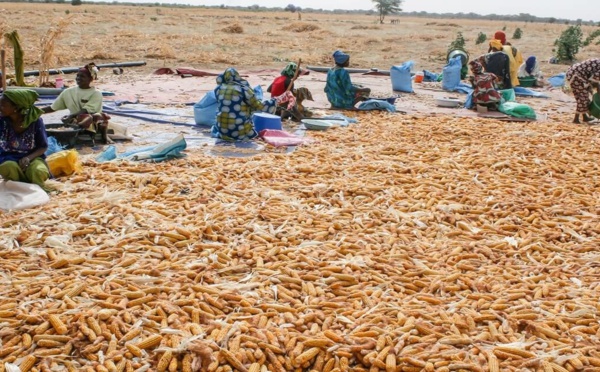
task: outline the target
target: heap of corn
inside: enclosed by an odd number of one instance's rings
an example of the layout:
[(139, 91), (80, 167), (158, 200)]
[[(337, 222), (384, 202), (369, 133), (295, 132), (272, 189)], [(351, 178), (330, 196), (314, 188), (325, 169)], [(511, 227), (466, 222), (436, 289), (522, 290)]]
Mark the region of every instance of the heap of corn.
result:
[(600, 174), (598, 132), (585, 126), (526, 124), (447, 118), (413, 118), (383, 114), (360, 115), (360, 124), (312, 134), (318, 142), (287, 154), (272, 149), (259, 156), (243, 158), (209, 157), (199, 149), (189, 149), (189, 158), (157, 164), (131, 163), (87, 164), (84, 173), (64, 181), (63, 191), (41, 208), (0, 215), (0, 371), (243, 371), (556, 371), (600, 371), (598, 266)]

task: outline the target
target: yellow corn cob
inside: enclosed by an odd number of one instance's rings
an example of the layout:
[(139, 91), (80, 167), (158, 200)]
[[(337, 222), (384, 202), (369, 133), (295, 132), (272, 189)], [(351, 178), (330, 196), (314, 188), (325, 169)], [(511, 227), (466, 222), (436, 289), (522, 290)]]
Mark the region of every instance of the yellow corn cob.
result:
[(160, 344), (162, 340), (162, 336), (158, 334), (153, 334), (137, 344), (136, 346), (141, 349), (146, 349), (154, 347)]
[(220, 352), (221, 355), (232, 367), (241, 372), (247, 372), (247, 370), (243, 364), (239, 361), (235, 355), (228, 350), (226, 349), (221, 349)]
[(166, 371), (173, 356), (172, 352), (173, 351), (169, 350), (163, 354), (158, 363), (157, 368), (157, 372), (164, 372)]
[(104, 366), (108, 371), (109, 372), (117, 372), (117, 368), (113, 361), (111, 360), (107, 360), (104, 362)]
[(119, 341), (121, 343), (129, 341), (133, 339), (142, 333), (142, 329), (140, 328), (134, 328), (127, 332)]
[(117, 368), (117, 372), (124, 372), (126, 367), (127, 359), (124, 358), (120, 360), (116, 367)]
[(177, 356), (174, 356), (171, 360), (168, 369), (169, 372), (177, 372), (178, 370), (179, 364)]
[(102, 330), (96, 319), (92, 317), (88, 317), (86, 320), (87, 324), (89, 325), (90, 329), (92, 329), (96, 335), (100, 335), (102, 334)]
[(490, 353), (488, 358), (489, 372), (499, 372), (499, 363), (497, 358), (494, 354)]
[(388, 354), (386, 358), (386, 363), (385, 361), (386, 367), (386, 372), (395, 372), (396, 370), (396, 356), (393, 354)]
[(125, 345), (129, 352), (135, 356), (137, 357), (141, 357), (142, 355), (142, 349), (135, 345), (130, 343), (128, 343)]
[(20, 365), (20, 371), (23, 372), (29, 372), (34, 365), (36, 363), (37, 359), (36, 357), (32, 355), (28, 355), (28, 356), (24, 358)]
[(252, 363), (252, 364), (248, 370), (248, 372), (260, 372), (261, 368), (261, 365), (258, 363)]
[(24, 333), (22, 336), (22, 341), (23, 347), (28, 348), (32, 345), (32, 337), (28, 333)]
[(55, 330), (57, 334), (62, 335), (66, 334), (68, 331), (67, 327), (65, 325), (56, 314), (52, 314), (50, 315), (49, 315), (48, 319), (50, 323)]
[(298, 367), (302, 366), (305, 363), (311, 360), (318, 355), (321, 349), (316, 347), (313, 347), (304, 352), (297, 357), (295, 359), (295, 365)]
[(182, 367), (182, 372), (192, 372), (192, 360), (193, 358), (191, 354), (185, 354), (184, 358), (183, 356)]

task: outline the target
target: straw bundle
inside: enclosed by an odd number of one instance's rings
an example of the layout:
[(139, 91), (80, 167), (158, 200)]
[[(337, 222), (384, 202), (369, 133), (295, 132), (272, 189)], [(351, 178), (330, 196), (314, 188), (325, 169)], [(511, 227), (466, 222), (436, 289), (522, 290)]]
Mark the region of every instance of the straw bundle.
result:
[(55, 53), (55, 43), (66, 30), (71, 23), (71, 16), (59, 19), (57, 23), (50, 28), (40, 39), (40, 44), (41, 50), (40, 49), (39, 87), (48, 84), (49, 76), (49, 71), (56, 62)]

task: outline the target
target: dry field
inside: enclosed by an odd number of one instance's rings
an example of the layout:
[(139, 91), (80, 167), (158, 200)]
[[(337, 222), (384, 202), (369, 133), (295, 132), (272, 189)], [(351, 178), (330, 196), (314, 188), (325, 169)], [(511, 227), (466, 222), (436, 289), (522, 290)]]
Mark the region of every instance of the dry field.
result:
[[(566, 26), (554, 24), (530, 24), (510, 22), (472, 21), (455, 19), (443, 20), (401, 18), (401, 23), (378, 25), (375, 16), (303, 14), (302, 22), (297, 20), (297, 15), (288, 13), (246, 12), (214, 10), (84, 5), (80, 7), (54, 4), (24, 4), (2, 3), (0, 7), (3, 15), (0, 26), (4, 30), (19, 30), (25, 51), (27, 69), (37, 69), (40, 63), (40, 38), (70, 12), (70, 26), (56, 42), (56, 67), (77, 65), (92, 61), (99, 63), (117, 61), (146, 60), (151, 68), (178, 65), (219, 69), (232, 65), (239, 67), (281, 67), (281, 61), (302, 59), (310, 65), (330, 65), (332, 50), (342, 49), (351, 53), (353, 66), (365, 68), (374, 67), (385, 69), (408, 60), (417, 61), (417, 68), (439, 71), (444, 66), (446, 49), (458, 31), (463, 31), (470, 54), (478, 55), (486, 51), (487, 47), (483, 45), (475, 46), (475, 39), (480, 31), (492, 37), (495, 31), (505, 26), (509, 40), (517, 26), (523, 30), (523, 38), (515, 42), (525, 56), (534, 55), (545, 61), (552, 56), (553, 42)], [(598, 55), (600, 46), (591, 46), (579, 54), (582, 59)], [(564, 70), (565, 66), (549, 66), (544, 68), (550, 73)], [(589, 33), (593, 28), (584, 26), (584, 33)]]
[[(189, 148), (187, 158), (158, 164), (85, 162), (83, 173), (56, 181), (61, 190), (43, 207), (0, 215), (0, 372), (216, 371), (221, 372), (347, 371), (416, 372), (484, 371), (543, 372), (600, 371), (600, 296), (597, 267), (600, 238), (600, 138), (597, 127), (556, 123), (510, 123), (484, 119), (361, 113), (357, 125), (306, 134), (318, 141), (288, 154), (272, 148), (257, 157), (235, 158), (208, 156), (203, 148)], [(439, 69), (446, 46), (460, 28), (471, 41), (479, 30), (491, 34), (501, 23), (452, 25), (455, 21), (404, 20), (402, 25), (375, 25), (372, 18), (304, 15), (304, 24), (319, 28), (308, 32), (274, 31), (277, 26), (301, 27), (287, 14), (258, 14), (174, 9), (2, 4), (9, 29), (19, 24), (29, 68), (36, 68), (40, 36), (69, 9), (87, 13), (73, 14), (71, 29), (55, 45), (61, 67), (103, 61), (147, 59), (150, 68), (178, 64), (219, 69), (234, 60), (239, 67), (281, 67), (280, 59), (301, 57), (309, 64), (328, 64), (331, 49), (344, 48), (353, 54), (356, 65), (384, 67), (413, 58), (424, 68)], [(525, 25), (522, 45), (540, 55), (548, 51), (561, 26)], [(237, 30), (241, 24), (242, 34), (228, 34), (221, 29)]]

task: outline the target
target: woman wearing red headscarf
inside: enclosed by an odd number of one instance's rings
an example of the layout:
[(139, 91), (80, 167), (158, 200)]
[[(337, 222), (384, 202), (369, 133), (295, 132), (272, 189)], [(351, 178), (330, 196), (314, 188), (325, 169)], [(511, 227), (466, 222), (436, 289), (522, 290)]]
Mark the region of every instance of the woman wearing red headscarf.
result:
[(65, 124), (73, 124), (78, 126), (88, 132), (93, 136), (99, 131), (105, 144), (112, 142), (108, 137), (107, 133), (109, 116), (102, 112), (102, 94), (91, 85), (92, 81), (97, 78), (97, 69), (95, 64), (91, 63), (79, 69), (76, 78), (77, 86), (69, 88), (63, 91), (52, 105), (41, 109), (46, 113), (68, 109), (70, 114), (63, 117), (62, 120)]
[[(502, 45), (502, 51), (509, 56), (510, 62), (510, 72), (511, 80), (513, 87), (519, 86), (518, 73), (519, 68), (523, 62), (523, 58), (521, 52), (515, 47), (511, 43), (507, 42), (505, 33), (502, 31), (497, 31), (494, 35), (494, 39), (499, 41)], [(492, 50), (491, 45), (488, 54)]]

